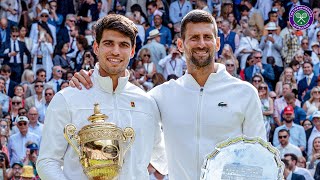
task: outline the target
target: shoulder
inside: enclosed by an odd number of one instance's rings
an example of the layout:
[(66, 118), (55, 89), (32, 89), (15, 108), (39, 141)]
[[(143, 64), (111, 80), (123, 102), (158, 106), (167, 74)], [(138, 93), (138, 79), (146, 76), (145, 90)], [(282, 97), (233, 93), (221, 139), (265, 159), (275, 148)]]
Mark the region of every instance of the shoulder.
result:
[(14, 86), (18, 85), (18, 83), (12, 80), (11, 79), (9, 84)]
[(18, 40), (18, 44), (23, 45), (25, 45), (25, 42)]
[(150, 27), (146, 30), (146, 33), (150, 32), (152, 30), (156, 28), (153, 26), (152, 26)]
[(304, 126), (299, 125), (294, 123), (294, 127), (299, 130), (305, 132), (304, 128), (302, 127)]
[(178, 5), (178, 1), (175, 1), (171, 3), (170, 6), (174, 6)]
[(186, 5), (192, 5), (190, 1), (186, 1), (186, 3), (185, 1)]
[(292, 174), (292, 180), (303, 180), (306, 178), (304, 176), (299, 174), (293, 173)]
[(0, 99), (9, 100), (10, 97), (8, 95), (1, 93), (0, 94)]
[(26, 102), (32, 101), (34, 99), (34, 95), (32, 96), (31, 96), (25, 99)]
[(300, 113), (304, 113), (305, 115), (305, 111), (300, 107), (296, 106), (297, 111)]
[[(237, 92), (241, 93), (241, 95), (247, 95), (245, 94), (252, 96), (250, 95), (257, 94), (257, 90), (256, 89), (252, 84), (247, 81), (244, 81), (240, 79), (234, 77), (228, 74), (227, 75), (224, 79), (223, 78), (221, 83), (227, 84), (226, 89), (228, 89), (235, 88), (239, 90)], [(250, 66), (249, 69), (247, 70), (250, 70)], [(248, 93), (250, 94), (247, 94)]]
[(50, 29), (54, 29), (55, 31), (56, 27), (48, 23), (48, 25)]
[(273, 67), (269, 64), (263, 64), (265, 63), (261, 64), (265, 67), (271, 68)]
[(38, 24), (37, 23), (33, 23), (31, 26), (31, 30), (34, 29), (32, 30), (37, 30), (38, 28)]
[(33, 138), (40, 139), (40, 138), (37, 134), (30, 132), (28, 132), (27, 136)]
[(149, 94), (161, 93), (166, 90), (172, 89), (174, 86), (178, 85), (177, 82), (177, 80), (171, 79), (171, 80), (166, 82), (151, 89), (148, 93)]

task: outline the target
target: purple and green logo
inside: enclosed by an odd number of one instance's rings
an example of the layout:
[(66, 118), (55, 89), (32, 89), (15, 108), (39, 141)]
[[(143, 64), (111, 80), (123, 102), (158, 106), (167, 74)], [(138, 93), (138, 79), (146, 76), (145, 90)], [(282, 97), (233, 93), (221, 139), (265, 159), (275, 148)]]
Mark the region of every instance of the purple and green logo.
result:
[(298, 30), (302, 30), (306, 29), (311, 25), (312, 25), (314, 17), (313, 16), (313, 12), (309, 7), (302, 5), (297, 5), (299, 6), (295, 6), (289, 13), (289, 20), (292, 27)]

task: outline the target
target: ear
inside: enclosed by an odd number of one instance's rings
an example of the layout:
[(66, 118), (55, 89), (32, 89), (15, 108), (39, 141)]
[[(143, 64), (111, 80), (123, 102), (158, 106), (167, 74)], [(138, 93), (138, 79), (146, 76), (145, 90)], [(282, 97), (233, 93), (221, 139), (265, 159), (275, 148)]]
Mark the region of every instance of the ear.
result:
[(177, 41), (177, 47), (180, 52), (184, 52), (183, 41), (181, 38), (178, 38)]
[(93, 51), (96, 56), (98, 55), (99, 51), (99, 46), (97, 42), (98, 41), (94, 41), (93, 46)]
[(133, 45), (131, 50), (130, 57), (131, 58), (133, 58), (135, 54), (135, 51), (136, 45)]
[(220, 37), (217, 37), (216, 40), (216, 51), (217, 53), (220, 49)]

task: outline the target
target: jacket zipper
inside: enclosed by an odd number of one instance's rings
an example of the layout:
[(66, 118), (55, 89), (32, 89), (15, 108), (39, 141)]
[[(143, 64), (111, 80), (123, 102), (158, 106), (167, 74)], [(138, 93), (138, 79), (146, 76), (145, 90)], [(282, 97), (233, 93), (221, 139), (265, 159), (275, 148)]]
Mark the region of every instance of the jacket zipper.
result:
[(200, 177), (199, 170), (200, 170), (199, 168), (200, 166), (199, 157), (200, 139), (200, 118), (202, 106), (202, 102), (203, 88), (201, 87), (200, 89), (199, 100), (197, 114), (197, 120), (196, 129), (197, 143), (196, 156), (197, 160), (196, 158), (197, 166), (197, 177)]
[(113, 97), (114, 110), (113, 121), (114, 123), (118, 124), (117, 120), (118, 118), (117, 101), (116, 103), (117, 99), (117, 97), (115, 93), (113, 92), (112, 96), (113, 94), (112, 98)]

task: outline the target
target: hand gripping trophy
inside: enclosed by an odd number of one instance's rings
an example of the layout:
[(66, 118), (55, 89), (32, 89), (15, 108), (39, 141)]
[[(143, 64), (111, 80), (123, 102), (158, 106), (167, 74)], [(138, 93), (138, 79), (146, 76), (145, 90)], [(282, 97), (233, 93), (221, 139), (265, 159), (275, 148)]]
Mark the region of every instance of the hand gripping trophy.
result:
[(135, 133), (131, 127), (127, 127), (123, 130), (115, 125), (114, 123), (106, 122), (104, 121), (109, 117), (100, 112), (99, 104), (94, 104), (94, 114), (87, 119), (93, 124), (86, 125), (77, 133), (77, 129), (74, 124), (69, 124), (65, 126), (64, 131), (64, 137), (72, 147), (79, 155), (80, 162), (83, 168), (84, 172), (88, 177), (89, 179), (98, 180), (112, 180), (117, 179), (124, 161), (124, 157), (126, 153), (131, 146), (134, 141)]

